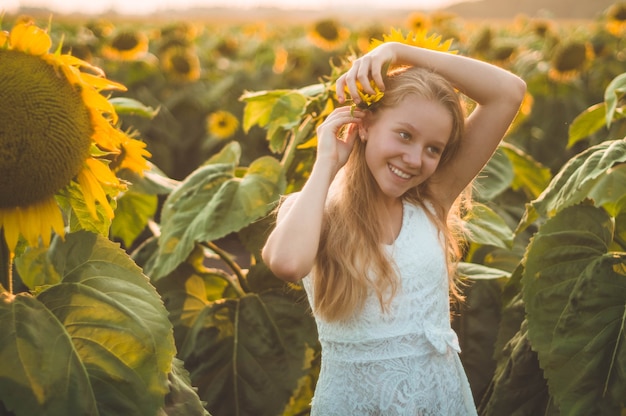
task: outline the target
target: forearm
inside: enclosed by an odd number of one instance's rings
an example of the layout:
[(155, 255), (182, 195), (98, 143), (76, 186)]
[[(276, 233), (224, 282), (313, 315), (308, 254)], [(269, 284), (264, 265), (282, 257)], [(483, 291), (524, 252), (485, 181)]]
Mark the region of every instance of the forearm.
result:
[(298, 194), (285, 212), (279, 211), (276, 226), (268, 238), (262, 252), (263, 260), (277, 277), (290, 281), (297, 281), (309, 273), (313, 266), (318, 249), (322, 225), (324, 209), (329, 188), (336, 172), (335, 168), (331, 167), (324, 163), (317, 162), (313, 168), (310, 176), (303, 188)]
[(396, 64), (422, 67), (431, 69), (443, 76), (464, 94), (481, 105), (486, 105), (494, 103), (510, 102), (513, 107), (517, 107), (525, 90), (525, 84), (520, 78), (510, 72), (489, 63), (459, 55), (415, 47), (395, 42), (392, 47), (394, 51)]

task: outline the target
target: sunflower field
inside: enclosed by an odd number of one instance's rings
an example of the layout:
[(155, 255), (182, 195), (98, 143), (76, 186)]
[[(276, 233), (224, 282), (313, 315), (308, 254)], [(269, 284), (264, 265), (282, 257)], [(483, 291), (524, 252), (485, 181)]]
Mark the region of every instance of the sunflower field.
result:
[(338, 104), (332, 86), (353, 58), (388, 40), (477, 57), (507, 69), (525, 79), (529, 89), (519, 114), (491, 161), (475, 181), (473, 207), (465, 215), (468, 244), (459, 268), (467, 301), (458, 306), (453, 323), (461, 341), (462, 357), (480, 415), (626, 415), (626, 3), (616, 3), (596, 17), (576, 22), (521, 16), (506, 22), (470, 21), (442, 12), (414, 13), (402, 21), (349, 23), (331, 17), (307, 23), (158, 22), (97, 18), (81, 20), (2, 15), (0, 27), (0, 416), (67, 415), (252, 416), (307, 415), (319, 368), (320, 351), (315, 326), (302, 287), (277, 280), (264, 265), (259, 254), (273, 222), (272, 212), (281, 196), (301, 189), (315, 160), (316, 128)]

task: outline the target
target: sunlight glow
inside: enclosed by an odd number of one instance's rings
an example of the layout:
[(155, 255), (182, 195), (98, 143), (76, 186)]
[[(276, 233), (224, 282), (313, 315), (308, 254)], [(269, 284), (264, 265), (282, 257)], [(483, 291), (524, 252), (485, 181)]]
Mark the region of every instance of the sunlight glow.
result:
[(123, 14), (147, 14), (155, 12), (170, 10), (181, 10), (191, 7), (216, 7), (253, 9), (259, 7), (274, 7), (284, 9), (312, 9), (319, 10), (340, 8), (344, 10), (354, 8), (360, 11), (371, 9), (421, 9), (425, 10), (448, 6), (460, 0), (394, 0), (390, 2), (380, 2), (380, 0), (346, 0), (339, 3), (334, 0), (188, 0), (91, 0), (87, 1), (81, 0), (3, 0), (0, 9), (10, 13), (15, 12), (21, 7), (47, 8), (58, 13), (74, 13), (95, 14), (113, 11)]

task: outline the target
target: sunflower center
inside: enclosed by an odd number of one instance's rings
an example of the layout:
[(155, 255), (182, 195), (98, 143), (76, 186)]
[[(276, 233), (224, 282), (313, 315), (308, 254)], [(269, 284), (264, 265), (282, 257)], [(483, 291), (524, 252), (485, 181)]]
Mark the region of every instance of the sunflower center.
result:
[(67, 185), (82, 168), (85, 160), (88, 156), (93, 132), (89, 110), (84, 103), (80, 93), (69, 83), (64, 75), (39, 57), (12, 50), (0, 50), (0, 135), (0, 208), (24, 206), (50, 198), (60, 189)]
[(337, 26), (334, 21), (330, 20), (324, 20), (316, 24), (316, 30), (321, 37), (327, 40), (335, 40), (339, 38), (339, 31)]
[(136, 34), (132, 32), (122, 32), (115, 37), (111, 43), (112, 47), (119, 51), (131, 51), (139, 45), (139, 40)]
[(187, 57), (183, 55), (178, 54), (171, 57), (171, 62), (173, 67), (177, 73), (182, 74), (187, 74), (191, 72), (191, 65)]
[(558, 71), (563, 72), (572, 71), (580, 69), (585, 62), (586, 58), (586, 50), (585, 45), (578, 43), (573, 43), (564, 47), (555, 57), (554, 66)]

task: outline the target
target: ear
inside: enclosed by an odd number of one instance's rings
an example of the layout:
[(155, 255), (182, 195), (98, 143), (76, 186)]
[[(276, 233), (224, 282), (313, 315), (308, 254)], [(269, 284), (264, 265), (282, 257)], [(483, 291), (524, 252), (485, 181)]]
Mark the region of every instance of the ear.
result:
[(367, 141), (368, 132), (368, 128), (364, 124), (360, 124), (362, 125), (359, 125), (358, 130), (359, 137), (363, 143)]

